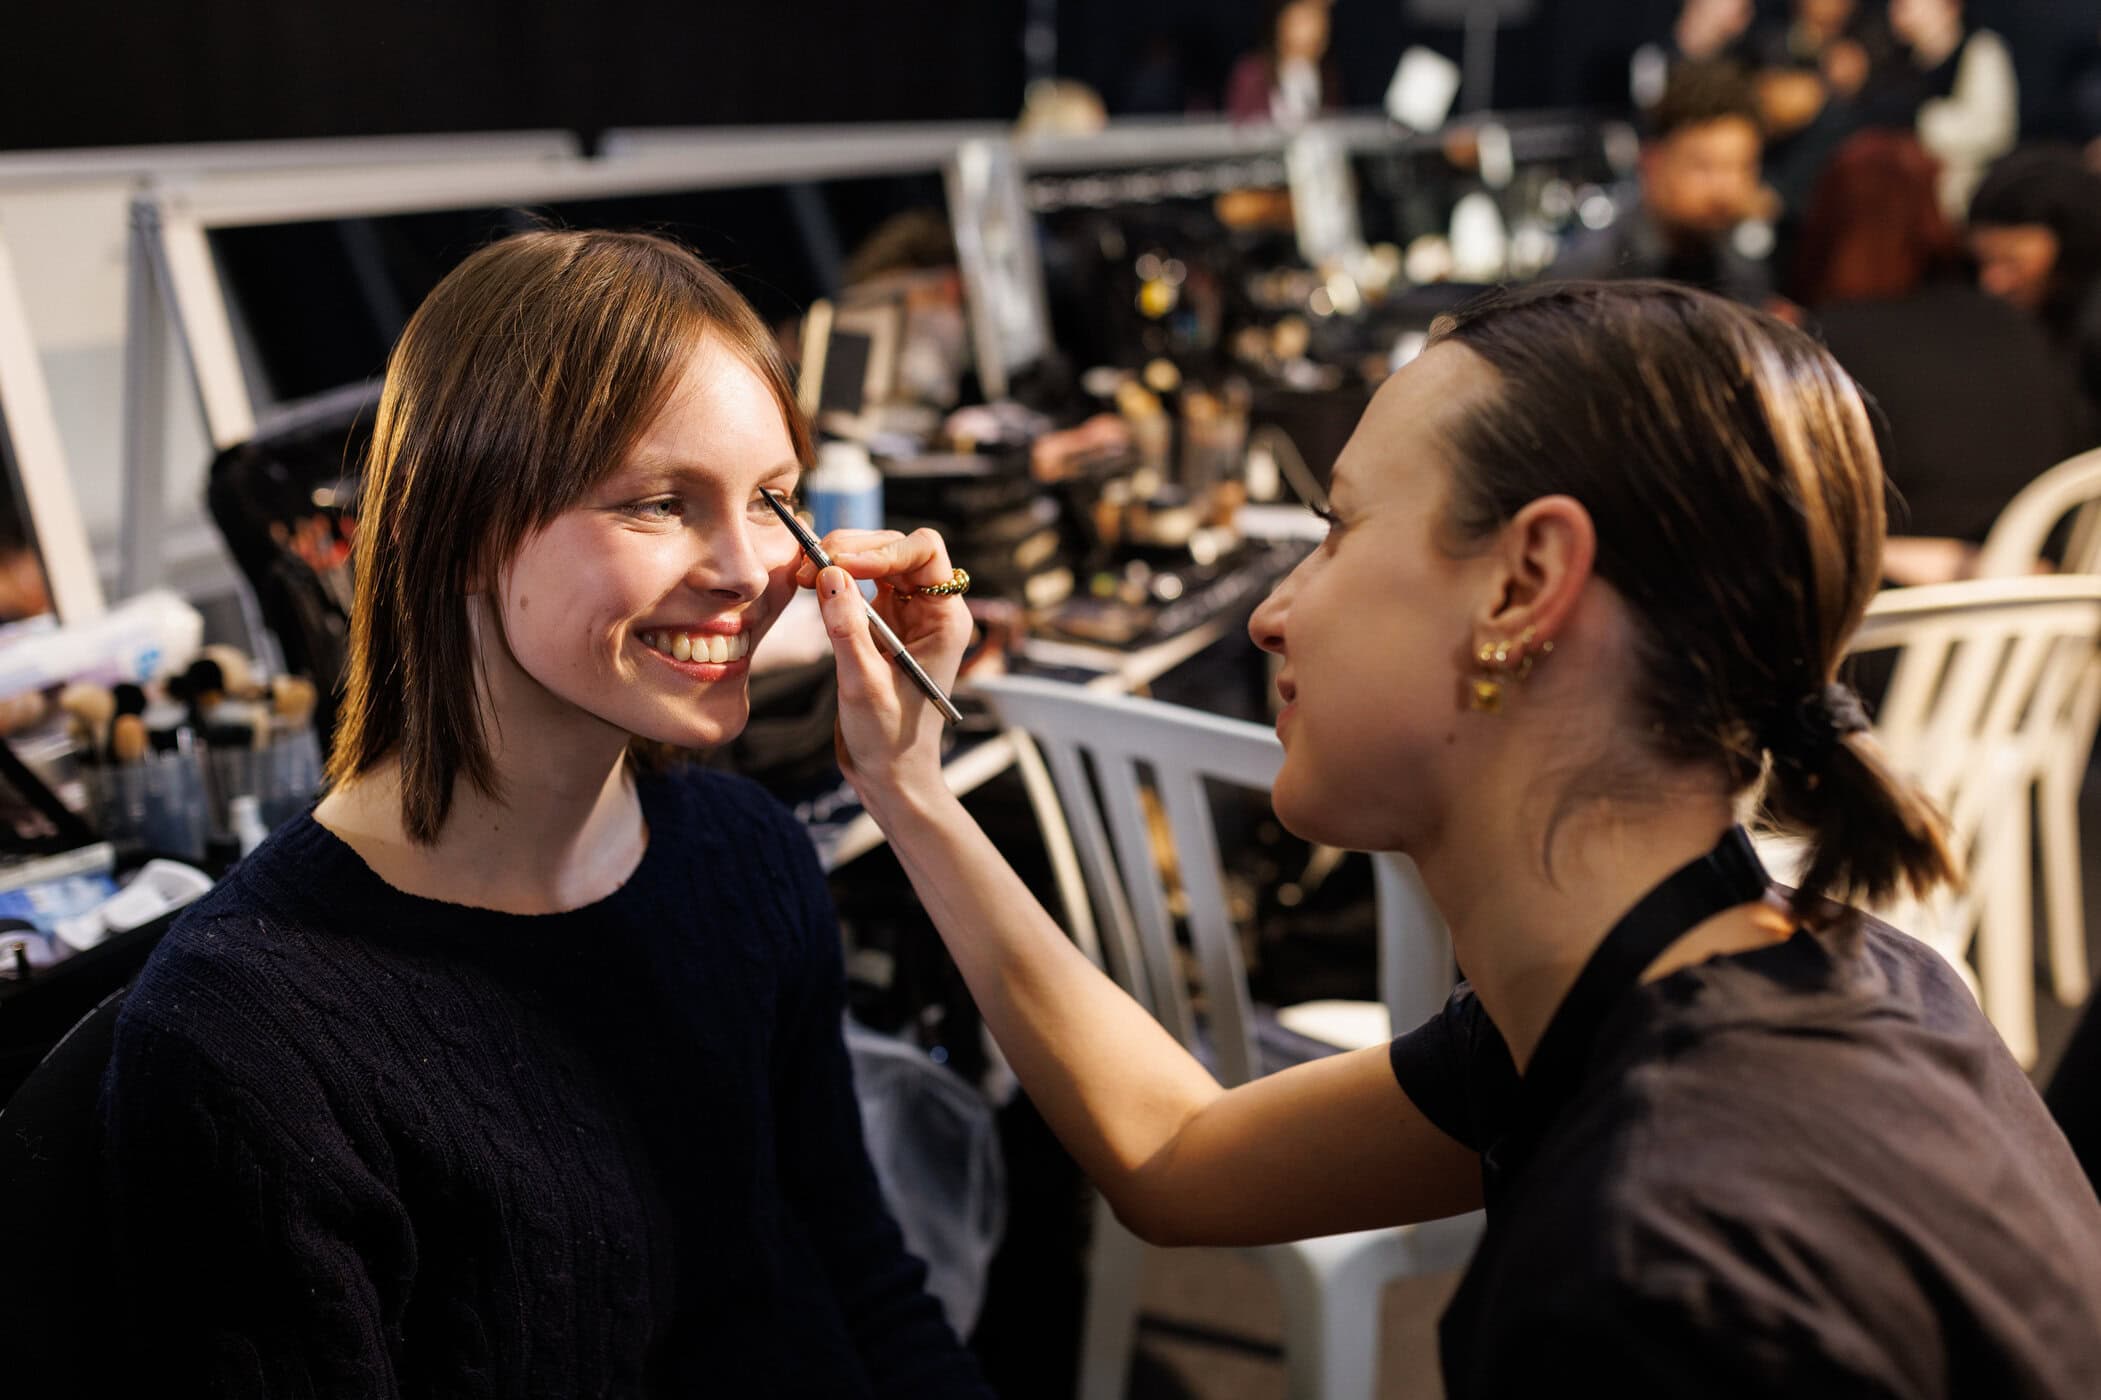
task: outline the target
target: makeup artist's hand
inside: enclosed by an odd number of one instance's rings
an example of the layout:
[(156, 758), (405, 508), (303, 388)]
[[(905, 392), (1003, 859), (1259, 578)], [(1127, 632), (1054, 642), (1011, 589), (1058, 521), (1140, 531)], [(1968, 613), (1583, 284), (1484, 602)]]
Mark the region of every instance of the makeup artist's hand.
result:
[(882, 801), (917, 784), (940, 784), (942, 716), (881, 649), (873, 636), (852, 579), (875, 580), (879, 585), (874, 607), (932, 679), (945, 691), (951, 688), (972, 629), (968, 610), (961, 598), (911, 596), (911, 590), (948, 582), (953, 570), (944, 542), (936, 532), (923, 528), (908, 536), (889, 531), (838, 530), (822, 541), (836, 566), (821, 577), (806, 559), (799, 567), (798, 583), (816, 588), (837, 663), (839, 704), (836, 745), (840, 767), (871, 812), (879, 816)]

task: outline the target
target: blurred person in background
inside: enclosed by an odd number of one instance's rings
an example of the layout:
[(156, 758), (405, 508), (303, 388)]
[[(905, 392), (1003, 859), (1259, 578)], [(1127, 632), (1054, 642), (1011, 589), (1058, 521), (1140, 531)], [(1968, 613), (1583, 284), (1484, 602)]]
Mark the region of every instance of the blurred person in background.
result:
[(1760, 214), (1765, 198), (1759, 179), (1762, 137), (1756, 97), (1743, 72), (1728, 62), (1686, 63), (1673, 72), (1651, 118), (1651, 133), (1641, 152), (1638, 201), (1612, 224), (1575, 239), (1548, 271), (1549, 279), (1658, 278), (1699, 286), (1755, 307), (1771, 297), (1771, 276), (1764, 263), (1743, 253), (1732, 238), (1740, 225)]
[(1962, 0), (1891, 0), (1888, 10), (1890, 27), (1911, 62), (1893, 65), (1880, 102), (1869, 120), (1885, 120), (1894, 125), (1915, 123), (1922, 145), (1942, 163), (1938, 189), (1942, 210), (1952, 219), (1960, 220), (1988, 164), (2014, 148), (2019, 126), (2019, 86), (2010, 49), (1997, 33), (1967, 24)]
[(1968, 240), (1981, 288), (2024, 312), (2043, 326), (2078, 385), (2091, 423), (2101, 423), (2101, 257), (2101, 178), (2087, 169), (2075, 147), (2051, 144), (2019, 149), (1992, 165), (1979, 185), (1970, 205)]
[(906, 400), (948, 409), (958, 402), (961, 374), (969, 355), (960, 271), (952, 228), (942, 210), (916, 206), (886, 218), (856, 247), (843, 268), (842, 307), (893, 299), (903, 307), (903, 328), (896, 361), (897, 387)]
[(2042, 327), (2011, 305), (1980, 290), (1965, 276), (1960, 239), (1937, 203), (1938, 163), (1909, 130), (1859, 132), (1840, 149), (1819, 180), (1807, 214), (1795, 268), (1794, 295), (1810, 309), (1828, 348), (1878, 404), (1885, 418), (1885, 462), (1894, 494), (1884, 573), (1900, 584), (1960, 577), (2001, 509), (2029, 480), (2082, 446), (2080, 411), (2074, 387)]
[(1635, 108), (1645, 113), (1656, 106), (1665, 92), (1670, 71), (1685, 63), (1705, 63), (1733, 56), (1733, 50), (1747, 32), (1755, 16), (1754, 0), (1686, 0), (1666, 32), (1634, 51), (1631, 67), (1631, 94)]
[(1723, 57), (1747, 32), (1755, 16), (1753, 0), (1686, 0), (1669, 34), (1673, 59), (1698, 62)]
[(1761, 111), (1770, 137), (1777, 143), (1797, 136), (1838, 103), (1852, 99), (1864, 89), (1872, 73), (1892, 57), (1896, 42), (1884, 17), (1851, 0), (1793, 0), (1786, 17), (1769, 20), (1754, 27), (1734, 52), (1755, 74)]
[(1329, 0), (1287, 0), (1274, 9), (1267, 45), (1242, 57), (1231, 71), (1226, 92), (1227, 113), (1234, 122), (1274, 122), (1281, 125), (1298, 124), (1341, 106), (1340, 80), (1328, 55), (1331, 32)]

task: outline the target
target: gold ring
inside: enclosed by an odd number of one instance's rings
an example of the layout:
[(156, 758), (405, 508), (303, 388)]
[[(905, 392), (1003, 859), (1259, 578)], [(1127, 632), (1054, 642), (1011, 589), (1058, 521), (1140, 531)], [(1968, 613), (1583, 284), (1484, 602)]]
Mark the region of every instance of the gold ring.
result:
[(948, 581), (941, 584), (919, 587), (912, 590), (912, 596), (927, 597), (957, 597), (967, 594), (971, 585), (970, 576), (966, 570), (960, 567), (955, 567)]

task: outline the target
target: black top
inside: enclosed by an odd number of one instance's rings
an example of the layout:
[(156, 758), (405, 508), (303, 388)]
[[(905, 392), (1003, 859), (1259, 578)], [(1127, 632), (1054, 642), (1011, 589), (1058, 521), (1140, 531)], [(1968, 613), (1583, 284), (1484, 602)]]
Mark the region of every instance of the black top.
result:
[(1438, 1017), (1392, 1044), (1392, 1066), (1407, 1095), (1440, 1130), (1484, 1154), (1489, 1230), (1440, 1329), (1446, 1388), (1454, 1400), (1549, 1390), (1634, 1396), (2090, 1397), (2101, 1394), (2101, 1204), (2027, 1081), (1952, 970), (1928, 947), (1869, 920), (1849, 933), (1799, 933), (1780, 945), (1715, 959), (1618, 992), (1553, 1103), (1529, 1102), (1545, 1122), (1526, 1151), (1506, 1151), (1527, 1123), (1528, 1100), (1501, 1036), (1463, 983)]
[(1829, 350), (1873, 398), (1888, 422), (1886, 464), (1894, 494), (1890, 518), (1891, 533), (1953, 537), (1980, 543), (2007, 502), (2036, 476), (2088, 444), (2079, 397), (2069, 369), (2041, 326), (2016, 308), (1966, 283), (1949, 282), (1926, 287), (1902, 299), (1839, 303), (1817, 309), (1818, 327)]
[(149, 1356), (154, 1392), (232, 1396), (982, 1396), (979, 1374), (942, 1319), (882, 1202), (864, 1148), (841, 1031), (843, 976), (838, 927), (811, 844), (785, 811), (744, 779), (695, 773), (641, 782), (649, 846), (626, 885), (597, 904), (552, 916), (504, 915), (395, 891), (311, 816), (286, 825), (170, 932), (127, 999), (103, 1099), (118, 1250), (134, 1316), (125, 1328)]

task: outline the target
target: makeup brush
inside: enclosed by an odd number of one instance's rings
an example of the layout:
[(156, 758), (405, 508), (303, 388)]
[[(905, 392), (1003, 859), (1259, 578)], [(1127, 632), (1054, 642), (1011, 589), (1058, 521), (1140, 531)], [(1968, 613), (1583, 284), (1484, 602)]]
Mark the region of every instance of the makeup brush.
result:
[(216, 750), (243, 751), (267, 747), (270, 733), (270, 714), (265, 708), (254, 702), (242, 700), (224, 700), (212, 707), (205, 715), (200, 726), (200, 734), (207, 747)]
[(14, 734), (36, 725), (49, 713), (49, 707), (41, 692), (30, 690), (0, 701), (0, 734)]
[(223, 699), (226, 688), (224, 671), (216, 661), (199, 657), (167, 688), (171, 696), (186, 703), (193, 717), (201, 721), (202, 714)]
[(219, 690), (226, 695), (245, 698), (252, 697), (259, 693), (261, 688), (256, 679), (253, 664), (247, 656), (236, 648), (221, 643), (202, 647), (199, 652), (199, 662), (209, 662), (218, 668)]
[(110, 741), (110, 756), (118, 763), (127, 764), (142, 761), (148, 748), (148, 731), (144, 720), (139, 714), (120, 714), (112, 722)]
[(271, 704), (280, 728), (290, 730), (302, 727), (310, 722), (316, 708), (318, 692), (313, 682), (299, 676), (279, 676), (272, 679), (270, 687)]
[(157, 753), (188, 753), (195, 747), (196, 731), (193, 715), (182, 706), (170, 700), (151, 704), (140, 717), (146, 729), (151, 749)]
[(117, 715), (142, 715), (147, 708), (148, 698), (142, 686), (126, 682), (113, 687), (111, 693)]
[(117, 711), (116, 699), (108, 688), (85, 682), (76, 682), (65, 687), (59, 694), (59, 707), (66, 715), (77, 748), (93, 760), (102, 757), (108, 743), (109, 727)]

